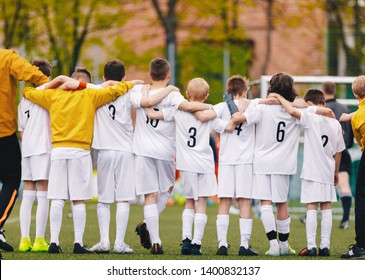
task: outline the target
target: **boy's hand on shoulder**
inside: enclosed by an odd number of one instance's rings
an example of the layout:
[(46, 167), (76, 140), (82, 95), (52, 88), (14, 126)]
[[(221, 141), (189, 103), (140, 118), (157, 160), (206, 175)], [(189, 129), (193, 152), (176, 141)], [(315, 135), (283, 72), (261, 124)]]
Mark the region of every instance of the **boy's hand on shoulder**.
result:
[(243, 113), (247, 108), (250, 104), (250, 101), (248, 99), (244, 98), (243, 98), (239, 100), (239, 102), (238, 106), (239, 112)]
[(352, 117), (353, 114), (349, 113), (351, 114), (346, 113), (342, 113), (342, 114), (339, 119), (340, 122), (346, 122), (351, 121)]
[(233, 121), (233, 122), (237, 124), (243, 122), (243, 114), (241, 112), (238, 112), (234, 113), (231, 117), (231, 118)]
[(171, 85), (169, 85), (166, 87), (169, 91), (170, 89), (170, 93), (171, 92), (175, 91), (180, 92), (180, 89), (175, 86)]

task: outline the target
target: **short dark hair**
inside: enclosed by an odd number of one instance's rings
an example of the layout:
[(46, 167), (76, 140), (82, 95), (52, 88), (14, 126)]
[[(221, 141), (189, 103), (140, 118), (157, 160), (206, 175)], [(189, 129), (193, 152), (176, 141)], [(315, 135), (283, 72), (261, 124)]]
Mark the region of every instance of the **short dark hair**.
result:
[(157, 81), (165, 80), (167, 76), (167, 75), (170, 71), (170, 66), (169, 62), (165, 59), (161, 58), (155, 58), (150, 62), (149, 69), (152, 80)]
[(334, 95), (336, 92), (336, 84), (332, 82), (325, 82), (323, 85), (323, 89), (325, 93), (332, 95)]
[(231, 76), (227, 81), (226, 88), (227, 86), (227, 93), (232, 94), (234, 95), (232, 96), (242, 95), (243, 92), (247, 91), (247, 82), (245, 78), (239, 75), (233, 75), (235, 76)]
[(37, 66), (42, 73), (48, 77), (50, 77), (52, 73), (52, 68), (53, 68), (50, 62), (47, 60), (43, 58), (37, 58), (32, 60), (32, 65)]
[(312, 88), (307, 90), (304, 96), (304, 99), (306, 102), (311, 101), (313, 104), (318, 105), (325, 105), (325, 99), (324, 95), (322, 91), (318, 89), (317, 89)]
[(269, 82), (268, 94), (273, 93), (277, 93), (281, 95), (287, 100), (293, 102), (295, 99), (297, 95), (293, 86), (294, 85), (294, 81), (292, 77), (285, 73), (279, 72), (272, 76), (272, 77)]
[(78, 76), (80, 74), (85, 74), (88, 79), (87, 83), (88, 82), (90, 83), (92, 79), (91, 74), (85, 67), (76, 67), (74, 72), (72, 73), (71, 77), (74, 78)]
[(109, 80), (120, 81), (125, 77), (125, 67), (123, 62), (119, 60), (115, 59), (110, 61), (109, 61), (105, 64), (104, 69), (104, 76), (105, 80)]

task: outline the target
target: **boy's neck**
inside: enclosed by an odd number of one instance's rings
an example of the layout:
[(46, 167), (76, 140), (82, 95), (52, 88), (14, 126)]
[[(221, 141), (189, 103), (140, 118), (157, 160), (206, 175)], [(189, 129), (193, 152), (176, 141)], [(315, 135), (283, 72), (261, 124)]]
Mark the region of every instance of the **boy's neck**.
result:
[(168, 85), (168, 81), (164, 80), (162, 81), (152, 81), (151, 89), (155, 89), (164, 88)]

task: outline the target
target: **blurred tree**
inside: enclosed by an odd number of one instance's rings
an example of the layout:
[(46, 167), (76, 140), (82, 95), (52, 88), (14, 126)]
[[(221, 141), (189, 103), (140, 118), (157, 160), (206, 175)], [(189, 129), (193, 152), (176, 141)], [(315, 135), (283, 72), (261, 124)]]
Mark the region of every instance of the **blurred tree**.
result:
[(262, 75), (266, 75), (267, 73), (267, 68), (270, 61), (271, 51), (271, 40), (273, 28), (273, 12), (274, 0), (266, 0), (267, 4), (266, 12), (267, 16), (267, 25), (266, 44), (266, 52), (264, 62), (262, 68)]
[(106, 6), (102, 0), (71, 0), (67, 2), (63, 2), (56, 0), (41, 0), (34, 8), (39, 10), (39, 16), (41, 20), (38, 25), (38, 33), (46, 35), (39, 38), (41, 44), (50, 44), (49, 49), (56, 64), (54, 68), (54, 75), (63, 74), (71, 74), (74, 70), (80, 58), (84, 46), (88, 39), (98, 38), (101, 32), (105, 33), (117, 25), (125, 22), (126, 18), (122, 17), (120, 1), (116, 0), (108, 2)]
[(339, 75), (339, 65), (338, 58), (340, 50), (339, 46), (341, 46), (345, 54), (346, 62), (345, 74), (351, 76), (356, 76), (360, 74), (365, 57), (364, 49), (365, 35), (364, 27), (365, 13), (365, 8), (364, 1), (354, 0), (326, 0), (325, 8), (327, 12), (328, 24), (328, 71), (330, 75)]

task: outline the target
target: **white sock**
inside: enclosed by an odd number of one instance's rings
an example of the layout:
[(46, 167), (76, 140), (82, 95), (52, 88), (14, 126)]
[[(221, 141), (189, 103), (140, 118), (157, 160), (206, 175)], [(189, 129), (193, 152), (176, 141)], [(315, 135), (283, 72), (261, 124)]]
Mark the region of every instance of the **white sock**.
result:
[[(276, 232), (276, 228), (275, 217), (273, 213), (273, 209), (272, 205), (265, 205), (260, 207), (261, 218), (266, 234), (274, 232), (275, 234)], [(268, 237), (270, 244), (270, 246), (278, 246), (278, 242), (276, 238), (270, 238)]]
[(320, 247), (321, 249), (326, 248), (330, 249), (330, 239), (332, 227), (332, 209), (321, 210), (322, 219), (321, 226), (321, 240)]
[(283, 220), (277, 220), (278, 234), (279, 240), (279, 244), (283, 243), (288, 245), (288, 239), (290, 231), (290, 226), (291, 220), (290, 215), (287, 219)]
[(170, 195), (170, 193), (168, 192), (162, 192), (164, 193), (159, 193), (158, 196), (157, 205), (158, 211), (159, 216), (165, 208)]
[(197, 213), (195, 214), (194, 223), (194, 234), (192, 242), (192, 244), (202, 245), (201, 244), (204, 233), (204, 231), (207, 221), (207, 215), (202, 213)]
[(20, 223), (21, 237), (28, 238), (30, 237), (29, 233), (31, 220), (32, 207), (36, 197), (36, 191), (30, 190), (24, 190), (23, 192), (23, 196), (20, 208), (19, 219), (20, 219)]
[(111, 204), (98, 202), (97, 207), (97, 213), (99, 228), (100, 237), (100, 241), (103, 243), (109, 243), (109, 237), (110, 217), (110, 205)]
[(47, 191), (37, 191), (37, 198), (38, 204), (36, 214), (36, 237), (44, 238), (47, 224), (48, 220), (49, 210), (49, 201), (47, 198)]
[(183, 240), (187, 238), (190, 240), (192, 240), (193, 225), (194, 221), (195, 213), (194, 209), (184, 209), (182, 215), (182, 240)]
[(242, 246), (247, 249), (249, 248), (249, 243), (252, 230), (252, 226), (253, 220), (251, 219), (246, 219), (240, 218), (239, 221), (240, 234), (241, 238), (241, 242), (240, 246)]
[(157, 243), (161, 245), (161, 241), (159, 235), (159, 218), (157, 204), (152, 204), (144, 206), (144, 214), (145, 220), (150, 236), (152, 244), (153, 244)]
[(316, 242), (317, 222), (317, 210), (307, 210), (306, 219), (306, 230), (307, 244), (307, 248), (309, 249), (316, 248)]
[(62, 217), (64, 205), (65, 204), (64, 200), (53, 200), (51, 201), (50, 214), (50, 234), (51, 232), (50, 242), (59, 245), (59, 236), (61, 228), (62, 222)]
[(229, 225), (229, 215), (217, 215), (216, 224), (217, 234), (218, 244), (218, 248), (222, 246), (228, 247), (227, 238), (228, 229)]
[(117, 202), (116, 221), (116, 237), (115, 241), (118, 242), (124, 242), (124, 240), (127, 228), (130, 210), (130, 203), (128, 202), (119, 202), (118, 204)]
[(74, 236), (75, 238), (74, 243), (79, 243), (82, 247), (83, 245), (83, 235), (85, 230), (86, 222), (86, 206), (83, 202), (82, 204), (79, 204), (73, 205), (73, 212), (74, 232)]

